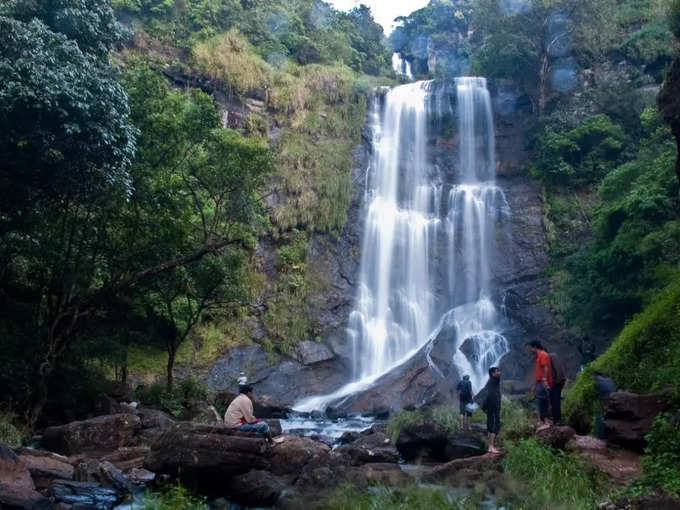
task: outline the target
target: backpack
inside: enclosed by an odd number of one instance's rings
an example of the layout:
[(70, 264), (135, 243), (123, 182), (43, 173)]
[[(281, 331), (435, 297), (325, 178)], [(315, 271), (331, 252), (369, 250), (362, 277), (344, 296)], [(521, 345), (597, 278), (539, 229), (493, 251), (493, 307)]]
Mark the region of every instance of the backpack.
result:
[(461, 399), (468, 401), (468, 400), (472, 400), (472, 388), (471, 383), (472, 382), (468, 381), (461, 380), (460, 384), (461, 392)]
[(552, 352), (548, 353), (551, 367), (553, 384), (562, 384), (566, 381), (566, 377), (564, 368), (556, 353)]

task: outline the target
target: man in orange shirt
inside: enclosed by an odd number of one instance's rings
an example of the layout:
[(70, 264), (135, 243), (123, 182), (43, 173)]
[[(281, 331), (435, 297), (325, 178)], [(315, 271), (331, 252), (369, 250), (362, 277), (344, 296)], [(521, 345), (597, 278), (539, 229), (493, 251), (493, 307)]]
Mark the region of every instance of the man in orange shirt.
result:
[(549, 390), (552, 385), (552, 372), (550, 358), (548, 354), (539, 341), (532, 341), (527, 344), (535, 355), (535, 381), (533, 389), (533, 396), (537, 399), (539, 411), (540, 420), (542, 424), (537, 430), (541, 430), (550, 426), (548, 418), (549, 396)]

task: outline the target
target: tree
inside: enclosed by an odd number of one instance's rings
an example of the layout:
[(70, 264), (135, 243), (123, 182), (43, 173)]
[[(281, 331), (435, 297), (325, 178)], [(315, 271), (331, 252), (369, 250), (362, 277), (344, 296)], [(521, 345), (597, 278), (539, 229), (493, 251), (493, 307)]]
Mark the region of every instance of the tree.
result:
[(40, 19), (25, 22), (2, 16), (0, 20), (0, 129), (3, 133), (0, 144), (0, 232), (13, 231), (15, 222), (30, 222), (31, 208), (39, 204), (67, 201), (83, 203), (115, 188), (122, 189), (129, 185), (128, 168), (135, 149), (135, 131), (128, 121), (127, 97), (115, 78), (115, 71), (107, 61), (82, 51), (74, 41), (52, 31)]

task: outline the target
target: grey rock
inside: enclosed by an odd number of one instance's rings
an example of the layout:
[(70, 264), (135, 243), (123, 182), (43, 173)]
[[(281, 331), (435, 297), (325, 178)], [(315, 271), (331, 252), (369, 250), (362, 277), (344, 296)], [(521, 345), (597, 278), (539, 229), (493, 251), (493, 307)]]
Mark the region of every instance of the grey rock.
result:
[(335, 355), (328, 347), (321, 343), (309, 341), (303, 341), (298, 344), (296, 348), (296, 354), (298, 361), (304, 365), (309, 365), (333, 359)]
[(75, 505), (89, 505), (99, 509), (111, 509), (119, 499), (119, 497), (114, 489), (106, 488), (97, 483), (91, 482), (80, 482), (74, 481), (56, 480), (50, 486), (50, 494), (54, 497), (55, 501)]

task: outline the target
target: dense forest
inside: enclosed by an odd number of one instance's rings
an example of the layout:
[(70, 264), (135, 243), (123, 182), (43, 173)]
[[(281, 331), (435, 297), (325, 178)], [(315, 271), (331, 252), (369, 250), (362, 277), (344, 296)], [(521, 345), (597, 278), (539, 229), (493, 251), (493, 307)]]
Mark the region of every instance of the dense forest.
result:
[[(341, 238), (356, 185), (351, 172), (373, 89), (404, 82), (391, 66), (394, 51), (409, 62), (417, 79), (447, 80), (459, 75), (478, 75), (513, 88), (510, 110), (528, 112), (522, 173), (539, 183), (548, 241), (550, 291), (546, 303), (581, 349), (600, 345), (566, 397), (568, 412), (590, 421), (599, 404), (591, 376), (595, 369), (609, 374), (622, 389), (643, 393), (670, 387), (676, 404), (680, 396), (680, 172), (676, 139), (680, 142), (680, 0), (437, 0), (403, 18), (388, 38), (365, 5), (343, 12), (320, 0), (6, 0), (0, 8), (0, 441), (28, 435), (44, 426), (90, 416), (96, 397), (119, 387), (136, 386), (134, 398), (180, 417), (208, 393), (191, 369), (206, 366), (230, 348), (256, 341), (275, 359), (291, 354), (301, 340), (320, 341), (319, 313), (329, 286), (327, 273), (308, 257), (318, 244)], [(643, 478), (630, 493), (663, 490), (678, 495), (679, 429), (666, 414), (656, 422)], [(550, 452), (543, 460), (552, 478), (566, 472), (581, 484), (578, 504), (566, 494), (555, 508), (584, 508), (609, 493), (569, 469), (568, 459)], [(526, 459), (543, 454), (527, 441), (510, 454), (505, 468), (527, 484), (541, 471), (529, 471)], [(364, 492), (335, 494), (336, 508), (370, 508)], [(414, 492), (410, 508), (449, 508)], [(381, 508), (392, 508), (391, 495), (384, 493)], [(177, 498), (193, 499), (178, 488)], [(508, 421), (520, 415), (513, 407)]]

